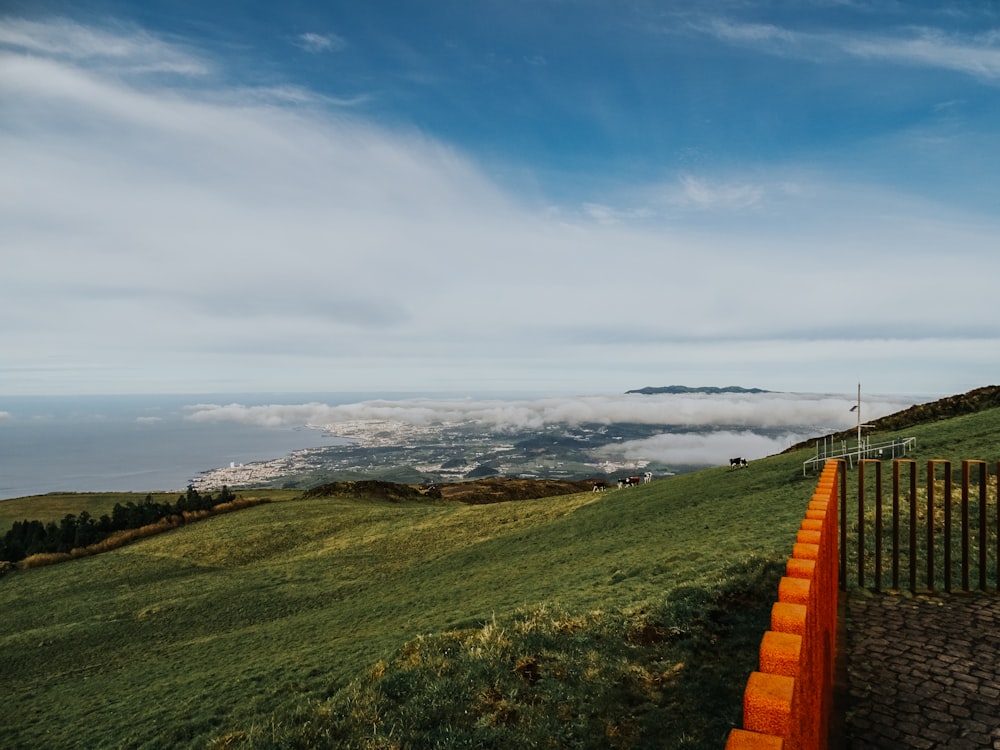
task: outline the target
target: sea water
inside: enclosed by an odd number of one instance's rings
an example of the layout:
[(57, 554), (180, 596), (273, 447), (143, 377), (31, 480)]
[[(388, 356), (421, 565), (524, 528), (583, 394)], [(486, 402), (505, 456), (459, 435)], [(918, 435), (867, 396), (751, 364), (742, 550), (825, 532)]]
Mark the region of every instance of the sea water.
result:
[(292, 404), (316, 401), (328, 404), (351, 403), (375, 397), (371, 394), (323, 394), (235, 394), (92, 396), (0, 396), (0, 500), (53, 492), (89, 492), (112, 491), (142, 492), (182, 490), (201, 473), (219, 467), (283, 457), (296, 450), (332, 444), (334, 440), (307, 426), (266, 427), (228, 422), (207, 423), (188, 420), (191, 405), (240, 403), (245, 405)]

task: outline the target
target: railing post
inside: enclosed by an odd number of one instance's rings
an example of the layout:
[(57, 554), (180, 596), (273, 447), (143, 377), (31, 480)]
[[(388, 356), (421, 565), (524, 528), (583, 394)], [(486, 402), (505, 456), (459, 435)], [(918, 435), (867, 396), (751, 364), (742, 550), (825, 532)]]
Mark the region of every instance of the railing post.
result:
[[(866, 464), (874, 464), (875, 472), (874, 525), (874, 591), (882, 591), (882, 545), (883, 529), (882, 508), (883, 504), (882, 485), (882, 462), (877, 459), (865, 459), (861, 460), (858, 467), (859, 481), (859, 517), (863, 515), (864, 511), (863, 489), (864, 485)], [(859, 563), (859, 585), (864, 587), (863, 574), (863, 564)], [(863, 541), (859, 541), (859, 562), (863, 554)], [(862, 539), (863, 531), (859, 520), (859, 540)]]
[(911, 459), (899, 462), (909, 464), (909, 540), (909, 590), (915, 593), (917, 586), (917, 570), (918, 562), (917, 529), (918, 510), (917, 505), (917, 466), (915, 461)]
[(875, 461), (876, 473), (875, 521), (875, 591), (882, 591), (883, 536), (883, 498), (882, 475), (882, 461)]
[(952, 589), (952, 499), (952, 469), (950, 460), (946, 465), (944, 496), (944, 583), (946, 592), (950, 593)]
[[(987, 587), (987, 578), (986, 574), (987, 560), (987, 485), (988, 470), (986, 462), (982, 460), (962, 460), (962, 495), (963, 519), (969, 515), (970, 487), (973, 464), (978, 467), (979, 505), (978, 528), (978, 543), (979, 553), (978, 557), (979, 585), (979, 590), (986, 591)], [(971, 545), (971, 522), (966, 520), (963, 524), (963, 569), (967, 570), (971, 562), (968, 558), (967, 548)]]
[(909, 465), (909, 511), (910, 515), (909, 534), (909, 589), (912, 593), (916, 588), (916, 465), (915, 461), (908, 459), (894, 459), (893, 464), (893, 528), (892, 532), (893, 542), (893, 567), (892, 576), (894, 589), (899, 589), (899, 542), (900, 508), (901, 468), (903, 464)]
[(935, 462), (931, 459), (927, 464), (927, 498), (926, 531), (927, 575), (926, 584), (929, 591), (934, 591), (934, 470)]
[(858, 529), (857, 552), (858, 580), (858, 586), (863, 589), (865, 586), (865, 579), (864, 570), (865, 566), (864, 551), (865, 547), (864, 536), (865, 495), (863, 462), (859, 461), (857, 477), (858, 477), (858, 510), (857, 523)]
[(962, 478), (960, 514), (961, 514), (961, 586), (963, 591), (969, 591), (969, 502), (970, 464), (968, 460), (962, 460)]
[(941, 464), (945, 469), (945, 500), (944, 505), (945, 543), (945, 568), (944, 575), (946, 591), (950, 591), (951, 515), (950, 509), (951, 495), (951, 460), (932, 459), (927, 462), (927, 517), (926, 521), (927, 529), (927, 581), (928, 591), (935, 591), (935, 518), (934, 514), (935, 506), (935, 483), (936, 467)]
[(979, 578), (981, 591), (987, 591), (987, 577), (986, 573), (987, 563), (987, 536), (988, 502), (987, 484), (988, 480), (988, 467), (985, 461), (978, 462), (979, 470)]

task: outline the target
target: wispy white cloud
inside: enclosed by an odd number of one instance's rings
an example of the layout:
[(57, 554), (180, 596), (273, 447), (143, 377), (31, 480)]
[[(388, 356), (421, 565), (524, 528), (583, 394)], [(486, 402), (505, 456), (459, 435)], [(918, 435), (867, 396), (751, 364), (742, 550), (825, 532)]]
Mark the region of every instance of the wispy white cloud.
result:
[(307, 32), (299, 35), (296, 39), (296, 45), (308, 52), (313, 53), (317, 53), (340, 50), (346, 46), (346, 40), (335, 34), (329, 33), (323, 34), (312, 32)]
[(674, 204), (689, 208), (719, 210), (746, 210), (760, 205), (765, 200), (765, 191), (763, 185), (746, 183), (724, 183), (714, 182), (691, 175), (681, 177), (679, 190), (674, 193), (670, 200)]
[(1000, 80), (1000, 43), (995, 32), (964, 37), (927, 28), (909, 29), (905, 36), (893, 37), (876, 37), (842, 38), (840, 44), (845, 51), (857, 57), (885, 60), (902, 64), (953, 70), (991, 81)]
[(602, 225), (613, 225), (626, 221), (649, 218), (656, 214), (651, 208), (645, 207), (623, 209), (599, 203), (585, 203), (582, 208), (585, 215)]
[(605, 226), (667, 220), (678, 223), (690, 218), (701, 220), (707, 217), (721, 221), (736, 222), (742, 219), (778, 215), (799, 215), (802, 206), (827, 189), (825, 181), (815, 175), (783, 175), (780, 169), (772, 168), (766, 175), (756, 174), (741, 175), (734, 173), (719, 175), (684, 173), (668, 182), (629, 186), (622, 196), (613, 196), (617, 202), (588, 202), (581, 206), (580, 215)]
[(0, 30), (0, 47), (58, 59), (71, 60), (126, 72), (141, 73), (172, 73), (188, 76), (201, 76), (210, 72), (211, 67), (203, 58), (184, 49), (181, 45), (165, 41), (137, 28), (104, 29), (80, 24), (64, 19), (41, 21), (4, 17)]
[(790, 46), (798, 47), (800, 43), (811, 36), (803, 33), (783, 28), (773, 24), (753, 23), (739, 23), (720, 18), (709, 20), (706, 28), (711, 31), (714, 36), (724, 41), (757, 45), (769, 45), (773, 43), (783, 43)]
[(996, 30), (970, 34), (949, 33), (930, 27), (901, 27), (895, 33), (854, 31), (847, 33), (833, 29), (821, 32), (797, 30), (773, 24), (741, 23), (717, 17), (706, 22), (696, 22), (694, 27), (724, 42), (753, 48), (770, 55), (786, 56), (819, 61), (845, 55), (857, 58), (888, 61), (894, 64), (951, 70), (991, 81), (1000, 80), (1000, 39)]

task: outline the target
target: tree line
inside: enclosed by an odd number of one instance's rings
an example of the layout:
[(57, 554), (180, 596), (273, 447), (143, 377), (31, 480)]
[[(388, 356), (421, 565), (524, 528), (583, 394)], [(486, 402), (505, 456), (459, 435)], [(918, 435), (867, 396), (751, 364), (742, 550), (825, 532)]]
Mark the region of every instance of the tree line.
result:
[(209, 494), (201, 495), (194, 486), (189, 486), (185, 494), (180, 495), (175, 503), (157, 502), (149, 494), (140, 504), (130, 501), (126, 504), (116, 503), (111, 513), (95, 518), (85, 510), (76, 515), (68, 514), (59, 522), (52, 521), (26, 520), (14, 522), (12, 526), (0, 540), (0, 560), (14, 563), (36, 554), (45, 553), (62, 553), (99, 543), (116, 532), (140, 528), (173, 516), (183, 519), (185, 513), (208, 511), (221, 504), (233, 501), (237, 497), (224, 485), (217, 496)]

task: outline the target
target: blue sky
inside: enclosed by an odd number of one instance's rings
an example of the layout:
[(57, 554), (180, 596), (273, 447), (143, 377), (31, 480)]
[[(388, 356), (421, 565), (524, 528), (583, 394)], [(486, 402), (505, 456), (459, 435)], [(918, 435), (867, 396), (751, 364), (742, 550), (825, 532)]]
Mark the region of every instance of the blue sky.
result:
[(0, 394), (262, 391), (618, 392), (647, 385), (739, 385), (804, 392), (844, 392), (955, 393), (995, 382), (1000, 358), (996, 281), (1000, 276), (1000, 7), (983, 2), (599, 2), (588, 0), (477, 2), (7, 2), (0, 7), (0, 225), (5, 271), (0, 278)]

